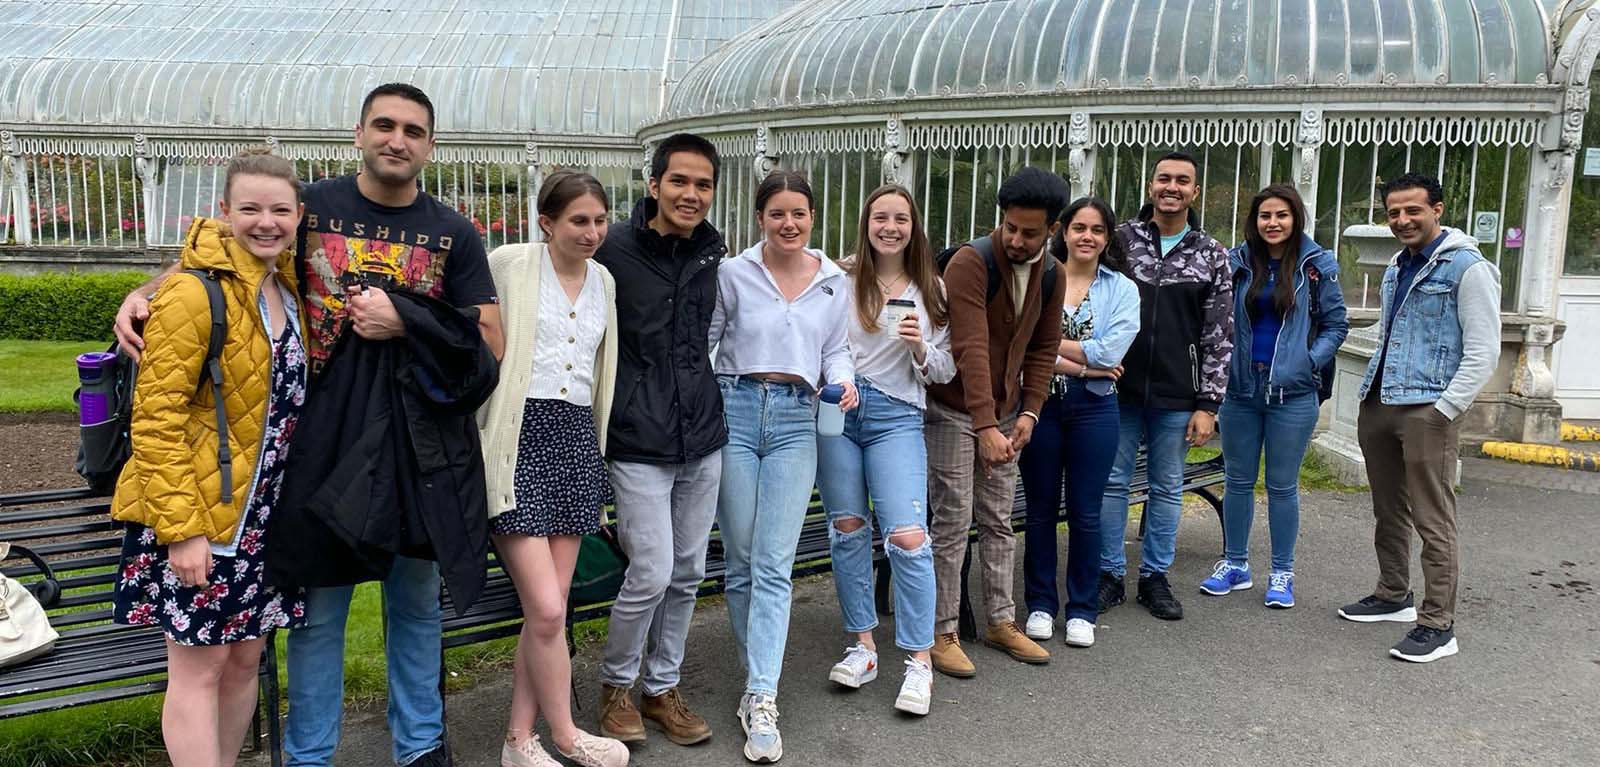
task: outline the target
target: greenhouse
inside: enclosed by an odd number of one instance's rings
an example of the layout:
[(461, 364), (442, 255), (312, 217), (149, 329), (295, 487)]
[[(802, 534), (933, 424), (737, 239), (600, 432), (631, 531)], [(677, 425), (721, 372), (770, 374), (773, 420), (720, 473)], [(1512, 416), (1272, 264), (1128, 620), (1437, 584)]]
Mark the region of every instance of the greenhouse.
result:
[(621, 208), (643, 192), (637, 129), (660, 110), (673, 83), (719, 44), (795, 3), (791, 0), (598, 0), (580, 5), (552, 0), (410, 0), (404, 2), (292, 0), (252, 7), (214, 0), (111, 2), (104, 0), (0, 0), (5, 43), (0, 56), (0, 243), (77, 248), (130, 248), (176, 244), (190, 216), (211, 212), (224, 162), (242, 146), (265, 143), (300, 163), (307, 179), (354, 171), (360, 156), (350, 140), (364, 92), (383, 82), (404, 81), (419, 85), (434, 100), (440, 141), (424, 179), (428, 191), (455, 205), (476, 222), (491, 246), (526, 238), (528, 202), (542, 166), (589, 168), (606, 182)]
[[(749, 203), (759, 174), (778, 166), (806, 169), (821, 190), (816, 245), (836, 256), (849, 252), (861, 199), (886, 178), (914, 189), (936, 246), (962, 241), (994, 225), (997, 180), (1025, 163), (1050, 167), (1128, 216), (1136, 212), (1152, 158), (1175, 147), (1201, 157), (1203, 226), (1225, 243), (1241, 239), (1240, 216), (1254, 192), (1269, 181), (1294, 182), (1312, 211), (1315, 238), (1339, 253), (1346, 296), (1362, 323), (1374, 319), (1380, 273), (1393, 248), (1374, 188), (1405, 169), (1431, 170), (1445, 181), (1447, 223), (1473, 233), (1502, 273), (1506, 354), (1468, 434), (1551, 442), (1561, 413), (1600, 418), (1600, 359), (1561, 354), (1556, 338), (1600, 329), (1600, 126), (1585, 126), (1600, 26), (1595, 0), (757, 0), (602, 0), (584, 5), (496, 0), (315, 3), (299, 0), (251, 10), (213, 1), (0, 0), (8, 44), (0, 58), (0, 262), (16, 268), (71, 268), (131, 255), (148, 260), (176, 241), (188, 217), (212, 211), (223, 161), (241, 146), (265, 142), (299, 163), (308, 179), (356, 169), (350, 132), (363, 91), (389, 79), (415, 82), (436, 99), (440, 142), (423, 184), (473, 219), (491, 246), (529, 238), (528, 203), (543, 173), (560, 166), (592, 170), (610, 187), (620, 214), (641, 194), (649, 144), (682, 129), (708, 134), (727, 158), (714, 220), (737, 248), (755, 236)], [(1344, 396), (1330, 409), (1335, 433), (1354, 423), (1354, 401)], [(1346, 346), (1353, 372), (1374, 341), (1358, 332)]]
[[(1241, 240), (1240, 215), (1257, 189), (1274, 180), (1295, 183), (1311, 211), (1316, 239), (1339, 254), (1345, 293), (1359, 324), (1374, 320), (1382, 271), (1394, 249), (1375, 186), (1409, 168), (1436, 173), (1446, 185), (1446, 224), (1472, 232), (1503, 274), (1505, 343), (1502, 366), (1463, 431), (1478, 438), (1554, 441), (1560, 415), (1551, 352), (1557, 334), (1568, 206), (1580, 167), (1590, 76), (1600, 44), (1595, 3), (1527, 0), (1201, 0), (948, 2), (832, 0), (807, 4), (734, 39), (691, 69), (677, 85), (663, 114), (640, 135), (647, 142), (681, 129), (706, 133), (751, 172), (729, 178), (717, 220), (737, 247), (754, 236), (748, 201), (755, 179), (770, 166), (804, 168), (823, 188), (815, 245), (837, 255), (849, 250), (863, 193), (887, 179), (914, 189), (936, 245), (962, 241), (995, 226), (997, 181), (1025, 163), (1050, 167), (1070, 179), (1076, 193), (1102, 195), (1123, 216), (1137, 212), (1153, 158), (1179, 148), (1201, 158), (1203, 225), (1225, 244)], [(1358, 331), (1347, 344), (1340, 388), (1352, 391), (1376, 340)], [(1332, 439), (1354, 435), (1355, 394), (1346, 390), (1332, 410)], [(1592, 270), (1594, 235), (1585, 232), (1573, 264)], [(1587, 360), (1575, 360), (1574, 387), (1597, 379)]]

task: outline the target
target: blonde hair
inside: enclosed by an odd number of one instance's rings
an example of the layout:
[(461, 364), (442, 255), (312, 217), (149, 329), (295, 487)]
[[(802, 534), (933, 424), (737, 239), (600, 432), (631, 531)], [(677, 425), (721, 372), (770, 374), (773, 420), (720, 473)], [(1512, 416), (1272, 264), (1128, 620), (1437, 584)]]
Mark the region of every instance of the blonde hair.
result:
[(274, 154), (269, 146), (261, 145), (246, 148), (230, 160), (226, 168), (224, 194), (224, 200), (231, 200), (231, 185), (237, 175), (254, 175), (280, 179), (286, 181), (294, 191), (296, 202), (301, 201), (300, 181), (292, 162)]

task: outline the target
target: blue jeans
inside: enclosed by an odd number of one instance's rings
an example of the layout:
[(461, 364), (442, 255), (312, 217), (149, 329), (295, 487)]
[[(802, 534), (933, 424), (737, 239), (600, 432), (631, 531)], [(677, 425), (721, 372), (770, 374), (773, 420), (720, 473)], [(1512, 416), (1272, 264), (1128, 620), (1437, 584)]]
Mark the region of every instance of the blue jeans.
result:
[[(402, 766), (442, 745), (444, 740), (444, 706), (439, 690), (441, 664), (440, 579), (436, 562), (398, 557), (383, 584), (385, 650), (388, 679), (388, 725), (393, 737), (393, 759)], [(307, 623), (289, 632), (287, 643), (289, 715), (283, 739), (288, 767), (331, 765), (341, 730), (345, 631), (354, 586), (307, 589)]]
[(1147, 408), (1119, 403), (1120, 419), (1116, 458), (1106, 485), (1102, 509), (1102, 537), (1100, 570), (1122, 578), (1126, 571), (1124, 540), (1128, 517), (1128, 496), (1141, 438), (1147, 445), (1147, 470), (1150, 484), (1149, 499), (1144, 505), (1145, 533), (1141, 553), (1140, 575), (1166, 574), (1174, 559), (1176, 538), (1181, 513), (1182, 477), (1187, 454), (1185, 435), (1192, 411)]
[(1315, 391), (1271, 401), (1265, 399), (1267, 370), (1252, 368), (1257, 380), (1255, 397), (1248, 399), (1227, 396), (1220, 411), (1219, 429), (1225, 465), (1224, 523), (1225, 557), (1239, 565), (1248, 563), (1248, 542), (1254, 516), (1254, 490), (1264, 450), (1266, 458), (1265, 481), (1272, 552), (1271, 568), (1275, 571), (1292, 571), (1299, 519), (1298, 473), (1320, 412)]
[[(884, 394), (862, 379), (857, 379), (860, 406), (846, 414), (843, 436), (818, 438), (819, 468), (817, 483), (828, 516), (833, 575), (846, 632), (868, 632), (877, 627), (872, 571), (872, 529), (868, 510), (875, 514), (891, 569), (895, 607), (895, 643), (911, 653), (932, 648), (935, 594), (931, 539), (927, 535), (927, 475), (922, 410)], [(891, 533), (907, 528), (923, 532), (924, 541), (912, 551), (902, 548), (889, 539)], [(861, 520), (863, 526), (846, 534), (833, 525), (843, 517)]]
[(815, 394), (805, 385), (763, 382), (744, 377), (718, 376), (729, 440), (723, 451), (717, 514), (726, 565), (725, 592), (732, 630), (747, 671), (746, 692), (776, 695), (789, 627), (792, 585), (791, 574), (798, 541), (814, 485), (817, 457)]
[(1056, 617), (1062, 611), (1056, 583), (1058, 549), (1056, 529), (1064, 476), (1069, 530), (1066, 584), (1067, 599), (1066, 619), (1098, 620), (1097, 586), (1101, 548), (1102, 498), (1116, 453), (1119, 430), (1119, 415), (1116, 394), (1100, 395), (1088, 391), (1082, 381), (1073, 380), (1065, 391), (1047, 398), (1030, 441), (1020, 458), (1020, 469), (1027, 500), (1024, 564), (1025, 601), (1030, 612), (1039, 611)]

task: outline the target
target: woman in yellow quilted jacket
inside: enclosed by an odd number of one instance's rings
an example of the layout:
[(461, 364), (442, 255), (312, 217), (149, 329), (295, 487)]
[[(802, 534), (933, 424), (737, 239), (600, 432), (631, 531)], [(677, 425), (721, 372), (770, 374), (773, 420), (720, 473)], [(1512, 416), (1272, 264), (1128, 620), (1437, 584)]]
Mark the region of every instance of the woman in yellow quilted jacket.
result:
[(306, 355), (300, 336), (293, 257), (297, 227), (303, 212), (293, 165), (260, 150), (234, 157), (227, 169), (221, 220), (196, 219), (187, 234), (181, 257), (183, 268), (204, 270), (217, 280), (224, 298), (227, 331), (221, 354), (221, 394), (231, 466), (225, 482), (219, 453), (216, 399), (210, 381), (201, 377), (213, 322), (203, 279), (186, 273), (165, 281), (153, 301), (145, 330), (146, 345), (135, 387), (131, 433), (132, 455), (119, 478), (111, 514), (128, 524), (113, 604), (117, 623), (159, 625), (166, 632), (169, 679), (162, 720), (166, 748), (175, 767), (233, 765), (240, 750), (257, 696), (257, 669), (265, 637), (275, 629), (298, 625), (304, 618), (304, 594), (282, 592), (266, 584), (264, 570), (267, 522), (281, 487), (287, 447), (305, 396)]

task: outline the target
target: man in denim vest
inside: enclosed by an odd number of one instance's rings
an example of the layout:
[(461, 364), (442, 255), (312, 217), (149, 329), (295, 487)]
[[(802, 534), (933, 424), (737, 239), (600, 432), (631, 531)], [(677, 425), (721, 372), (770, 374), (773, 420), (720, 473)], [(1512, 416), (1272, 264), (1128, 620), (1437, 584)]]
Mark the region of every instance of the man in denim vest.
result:
[[(1381, 344), (1371, 360), (1359, 393), (1358, 437), (1366, 463), (1376, 522), (1374, 540), (1380, 572), (1375, 593), (1340, 609), (1340, 616), (1356, 622), (1415, 621), (1416, 625), (1389, 653), (1395, 658), (1424, 664), (1457, 653), (1453, 628), (1458, 576), (1458, 551), (1454, 484), (1460, 416), (1468, 409), (1497, 366), (1500, 347), (1500, 288), (1498, 267), (1484, 259), (1471, 235), (1439, 225), (1443, 214), (1442, 189), (1437, 179), (1409, 172), (1382, 186), (1390, 229), (1405, 247), (1390, 262), (1382, 282)], [(1420, 534), (1425, 588), (1421, 611), (1416, 609), (1409, 583), (1411, 530)]]

